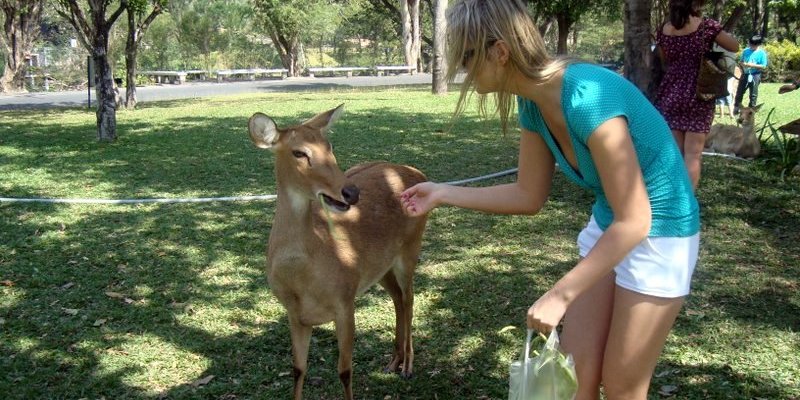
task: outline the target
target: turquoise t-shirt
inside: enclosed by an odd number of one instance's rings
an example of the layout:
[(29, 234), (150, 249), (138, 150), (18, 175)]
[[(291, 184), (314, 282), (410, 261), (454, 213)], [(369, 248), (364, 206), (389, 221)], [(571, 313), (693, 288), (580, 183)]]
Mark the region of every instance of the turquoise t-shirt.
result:
[(589, 63), (576, 63), (568, 66), (563, 76), (561, 105), (566, 121), (567, 128), (576, 156), (578, 171), (574, 170), (567, 162), (545, 123), (537, 106), (530, 100), (518, 97), (518, 113), (521, 126), (543, 137), (560, 168), (566, 176), (579, 185), (594, 191), (596, 199), (592, 211), (599, 226), (604, 230), (613, 222), (613, 213), (601, 185), (600, 180), (587, 144), (590, 136), (600, 124), (612, 118), (621, 116), (626, 119), (633, 144), (642, 171), (652, 209), (652, 224), (649, 237), (685, 237), (693, 235), (699, 231), (699, 207), (681, 154), (667, 124), (661, 115), (632, 83), (608, 69)]
[[(766, 51), (764, 49), (760, 48), (753, 50), (749, 47), (743, 51), (741, 58), (742, 62), (756, 64), (761, 66), (766, 67), (768, 63), (768, 59)], [(749, 74), (760, 74), (762, 71), (756, 68), (748, 68), (744, 71)]]

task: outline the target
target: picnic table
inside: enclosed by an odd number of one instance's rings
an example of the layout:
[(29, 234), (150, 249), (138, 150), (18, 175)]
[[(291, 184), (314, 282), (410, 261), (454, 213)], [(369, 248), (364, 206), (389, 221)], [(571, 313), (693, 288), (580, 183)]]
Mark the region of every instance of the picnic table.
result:
[(315, 74), (319, 74), (323, 73), (328, 74), (332, 76), (338, 73), (344, 72), (348, 78), (352, 77), (354, 72), (370, 71), (371, 68), (367, 67), (307, 67), (308, 76), (314, 78)]
[(236, 76), (242, 76), (250, 80), (255, 80), (257, 75), (266, 76), (271, 76), (278, 75), (282, 79), (286, 78), (288, 73), (288, 69), (282, 68), (271, 69), (257, 68), (251, 68), (249, 69), (235, 69), (217, 70), (216, 73), (217, 81), (222, 82), (226, 77), (229, 78)]
[(180, 84), (185, 83), (188, 77), (194, 76), (204, 81), (209, 73), (205, 70), (197, 70), (181, 70), (177, 71), (163, 70), (152, 70), (138, 71), (137, 74), (151, 77), (158, 83), (167, 83)]
[(398, 72), (403, 72), (413, 74), (416, 72), (416, 67), (409, 65), (394, 65), (390, 66), (386, 65), (375, 66), (375, 71), (376, 69), (377, 76), (383, 76), (384, 73), (393, 71)]

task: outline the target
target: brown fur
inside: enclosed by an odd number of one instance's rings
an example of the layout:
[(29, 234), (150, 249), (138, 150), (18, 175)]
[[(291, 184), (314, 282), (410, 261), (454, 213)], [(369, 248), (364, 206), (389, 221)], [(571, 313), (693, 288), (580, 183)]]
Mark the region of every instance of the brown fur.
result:
[(761, 152), (761, 144), (754, 131), (755, 120), (754, 119), (756, 112), (760, 109), (761, 105), (753, 107), (741, 108), (737, 121), (739, 126), (716, 124), (712, 126), (709, 133), (706, 138), (705, 147), (709, 151), (723, 154), (734, 155), (739, 157), (751, 159), (759, 156)]
[[(323, 113), (299, 125), (279, 130), (273, 120), (260, 112), (252, 116), (249, 123), (250, 136), (256, 146), (270, 149), (274, 154), (278, 198), (274, 220), (270, 234), (267, 258), (268, 280), (273, 293), (286, 309), (291, 335), (295, 380), (294, 399), (301, 400), (312, 327), (329, 322), (335, 322), (339, 352), (338, 369), (346, 400), (352, 399), (352, 358), (355, 327), (355, 298), (376, 283), (380, 283), (392, 297), (396, 315), (394, 355), (386, 370), (393, 371), (400, 367), (400, 374), (410, 378), (413, 368), (413, 349), (411, 335), (413, 308), (413, 276), (419, 255), (427, 217), (411, 217), (404, 213), (399, 201), (399, 195), (405, 188), (426, 180), (424, 175), (412, 167), (386, 163), (369, 163), (356, 166), (343, 173), (339, 168), (325, 134), (341, 111), (340, 107)], [(322, 206), (320, 194), (329, 196), (334, 205)]]

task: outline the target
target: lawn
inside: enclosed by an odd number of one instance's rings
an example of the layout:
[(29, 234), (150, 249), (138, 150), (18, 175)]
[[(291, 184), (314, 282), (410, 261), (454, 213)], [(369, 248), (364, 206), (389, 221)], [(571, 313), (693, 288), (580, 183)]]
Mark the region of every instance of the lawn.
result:
[[(289, 333), (284, 311), (270, 293), (264, 274), (266, 240), (271, 226), (274, 202), (257, 201), (134, 205), (0, 203), (0, 399), (289, 399), (292, 383)], [(503, 137), (494, 121), (482, 121), (471, 111), (450, 126), (456, 94), (436, 98), (425, 88), (386, 88), (238, 96), (141, 104), (138, 110), (118, 112), (118, 142), (109, 145), (95, 142), (95, 112), (83, 109), (0, 112), (0, 197), (97, 198), (110, 199), (207, 197), (274, 194), (275, 187), (270, 153), (253, 148), (246, 133), (247, 118), (258, 110), (274, 117), (280, 126), (294, 123), (344, 102), (346, 110), (330, 136), (342, 168), (377, 159), (415, 165), (435, 181), (454, 181), (516, 167), (516, 134)], [(354, 390), (359, 399), (506, 399), (509, 363), (519, 352), (524, 338), (523, 317), (528, 306), (576, 262), (575, 237), (587, 219), (592, 196), (558, 176), (547, 207), (535, 217), (489, 215), (451, 208), (437, 209), (430, 218), (415, 283), (415, 376), (409, 380), (381, 372), (391, 353), (394, 320), (390, 299), (377, 287), (357, 300)], [(669, 338), (653, 381), (650, 398), (794, 399), (800, 397), (800, 209), (798, 176), (780, 177), (769, 164), (706, 156), (700, 192), (703, 225), (701, 254), (692, 293)], [(342, 398), (336, 370), (336, 339), (330, 323), (314, 330), (306, 395), (310, 399)], [(776, 84), (762, 84), (761, 97), (779, 125), (799, 116), (800, 91), (778, 97)], [(503, 182), (507, 177), (478, 184)]]

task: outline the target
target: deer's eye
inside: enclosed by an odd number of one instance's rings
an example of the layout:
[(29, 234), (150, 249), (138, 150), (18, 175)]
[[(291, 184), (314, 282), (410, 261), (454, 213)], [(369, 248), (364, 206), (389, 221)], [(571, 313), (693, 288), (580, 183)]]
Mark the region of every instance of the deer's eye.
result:
[(298, 150), (294, 150), (293, 152), (292, 150), (292, 155), (296, 158), (309, 158), (307, 154), (305, 152)]

